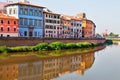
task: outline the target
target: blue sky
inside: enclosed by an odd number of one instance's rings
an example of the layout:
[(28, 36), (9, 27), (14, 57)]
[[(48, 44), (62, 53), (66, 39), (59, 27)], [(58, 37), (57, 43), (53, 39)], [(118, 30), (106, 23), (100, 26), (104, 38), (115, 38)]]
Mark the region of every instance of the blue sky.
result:
[[(105, 29), (108, 29), (108, 32), (120, 33), (119, 29), (120, 25), (120, 19), (119, 21), (120, 15), (120, 0), (29, 0), (31, 3), (47, 7), (51, 10), (56, 12), (59, 13), (69, 15), (73, 15), (73, 16), (77, 14), (78, 13), (80, 13), (85, 12), (87, 16), (88, 19), (90, 19), (94, 21), (96, 25), (97, 26), (96, 31), (97, 32), (101, 33), (105, 31)], [(18, 0), (14, 0), (12, 1), (16, 1)], [(0, 0), (3, 1), (5, 0)]]

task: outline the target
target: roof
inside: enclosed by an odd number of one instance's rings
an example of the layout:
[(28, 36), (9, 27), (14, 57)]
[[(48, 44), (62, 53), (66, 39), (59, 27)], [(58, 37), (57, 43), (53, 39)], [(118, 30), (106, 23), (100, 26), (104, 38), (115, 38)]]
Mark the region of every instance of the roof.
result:
[(17, 5), (22, 5), (35, 7), (40, 8), (45, 8), (45, 7), (37, 5), (31, 4), (27, 2), (18, 2), (14, 3), (11, 3), (5, 6)]
[(42, 12), (50, 14), (61, 15), (61, 14), (50, 11), (45, 11), (45, 10)]
[(72, 16), (63, 16), (61, 17), (65, 20), (82, 20), (82, 19)]
[(17, 19), (17, 18), (13, 16), (9, 16), (6, 14), (0, 14), (0, 19)]

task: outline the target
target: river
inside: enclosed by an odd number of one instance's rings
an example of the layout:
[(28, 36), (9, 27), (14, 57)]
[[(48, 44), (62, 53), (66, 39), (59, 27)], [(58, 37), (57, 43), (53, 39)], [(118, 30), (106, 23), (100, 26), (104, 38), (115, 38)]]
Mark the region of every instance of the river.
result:
[(38, 55), (32, 55), (34, 53), (30, 53), (31, 55), (26, 55), (28, 54), (24, 53), (21, 55), (1, 54), (0, 57), (0, 80), (120, 80), (120, 62), (119, 64), (120, 58), (120, 45), (112, 45), (104, 47), (100, 47), (96, 48), (98, 49), (96, 52), (96, 49), (90, 50), (91, 51), (78, 54), (82, 50), (68, 50), (56, 52), (53, 53), (74, 53), (76, 54), (58, 56), (54, 57), (53, 56), (51, 57), (41, 56), (37, 54)]

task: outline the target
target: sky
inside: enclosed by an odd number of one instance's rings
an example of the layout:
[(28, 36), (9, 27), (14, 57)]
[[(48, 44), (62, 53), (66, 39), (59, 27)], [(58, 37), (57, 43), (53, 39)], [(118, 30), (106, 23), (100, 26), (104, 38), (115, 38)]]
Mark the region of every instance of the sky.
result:
[[(52, 11), (62, 14), (74, 16), (79, 13), (84, 13), (82, 12), (86, 13), (87, 18), (93, 21), (96, 25), (96, 33), (100, 33), (105, 32), (106, 28), (108, 31), (108, 33), (111, 32), (118, 34), (120, 34), (120, 19), (119, 21), (120, 17), (120, 0), (29, 0), (30, 2), (30, 3), (42, 6), (44, 6), (51, 10)], [(4, 0), (0, 0), (1, 2), (6, 1)], [(16, 1), (18, 0), (14, 0), (12, 1)]]

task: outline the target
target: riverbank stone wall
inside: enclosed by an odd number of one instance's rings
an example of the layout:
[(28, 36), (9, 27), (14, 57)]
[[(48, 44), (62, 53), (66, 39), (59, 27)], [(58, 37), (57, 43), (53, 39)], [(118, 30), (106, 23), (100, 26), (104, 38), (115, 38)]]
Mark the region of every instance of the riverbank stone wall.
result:
[(45, 42), (49, 43), (59, 41), (59, 42), (68, 43), (72, 43), (85, 42), (90, 42), (99, 43), (103, 43), (107, 40), (103, 38), (97, 39), (99, 38), (93, 38), (95, 39), (91, 38), (93, 39), (88, 38), (86, 39), (87, 38), (83, 39), (85, 38), (79, 39), (56, 39), (58, 38), (54, 39), (56, 38), (52, 39), (44, 38), (45, 39), (37, 38), (0, 38), (0, 46), (33, 46), (39, 43)]

